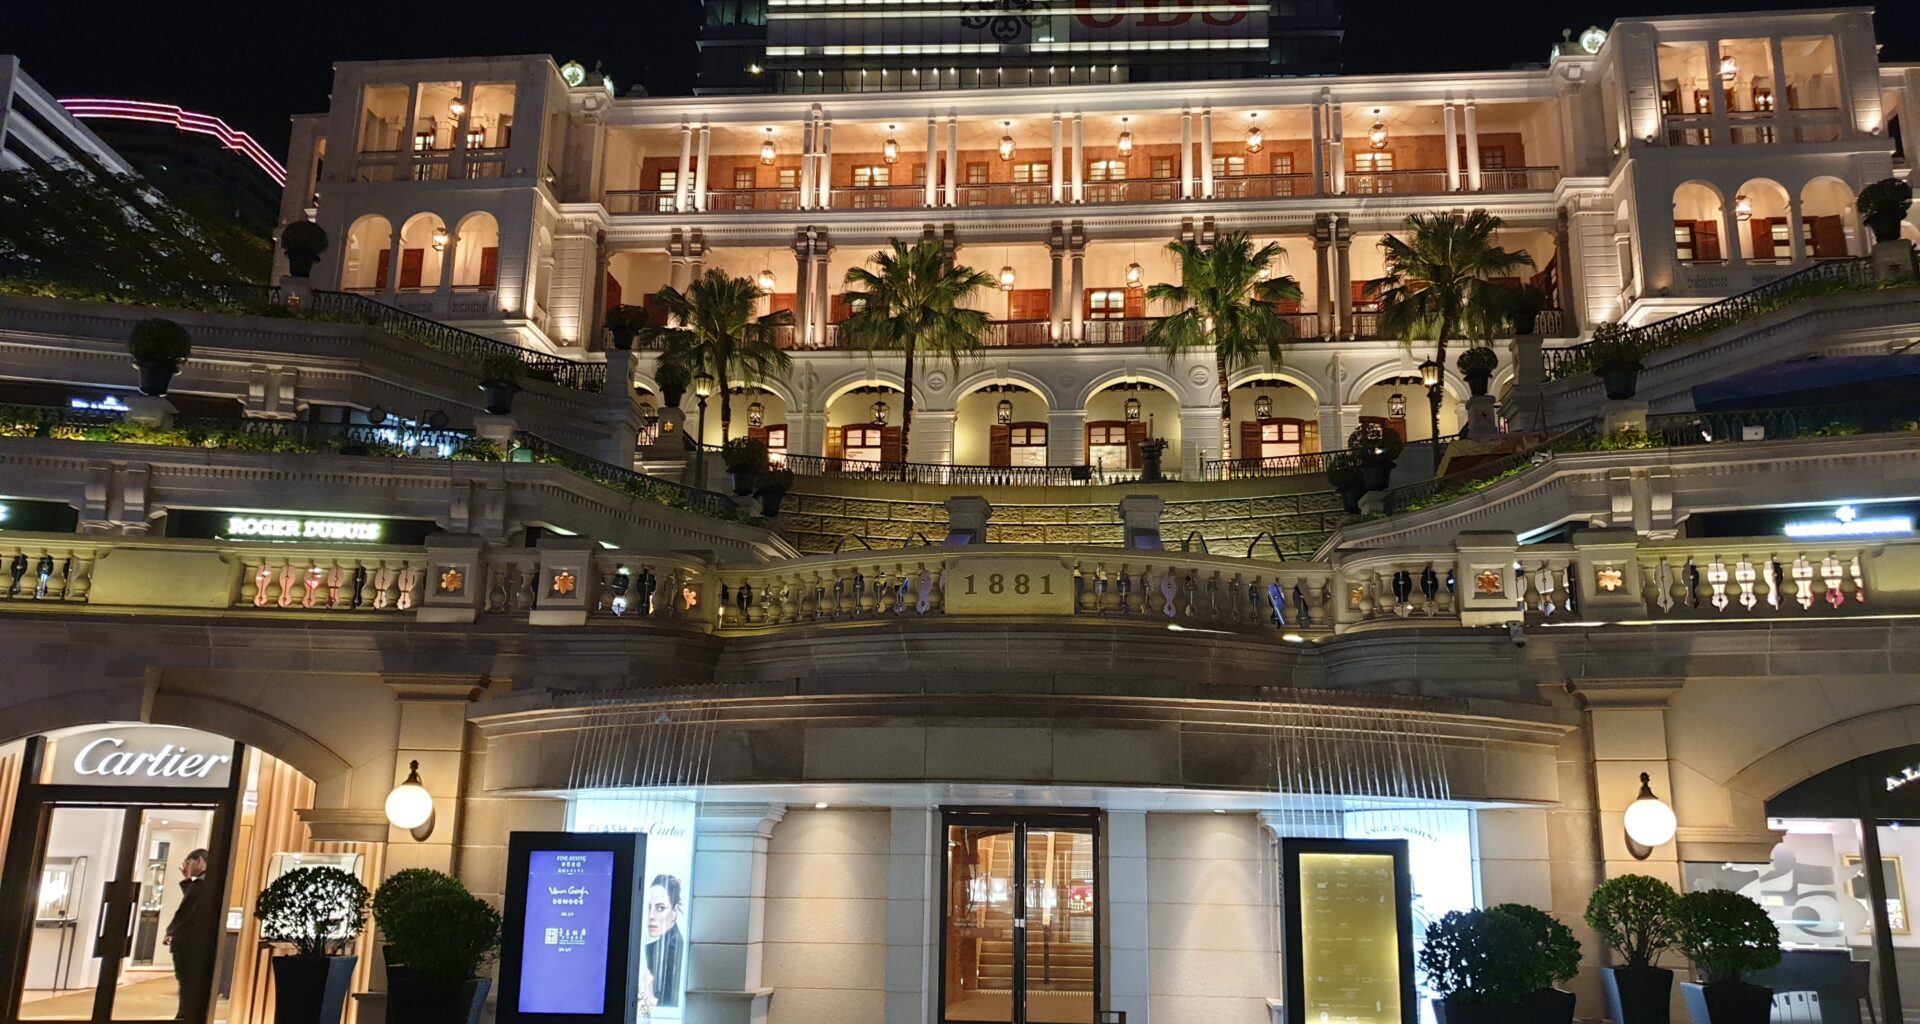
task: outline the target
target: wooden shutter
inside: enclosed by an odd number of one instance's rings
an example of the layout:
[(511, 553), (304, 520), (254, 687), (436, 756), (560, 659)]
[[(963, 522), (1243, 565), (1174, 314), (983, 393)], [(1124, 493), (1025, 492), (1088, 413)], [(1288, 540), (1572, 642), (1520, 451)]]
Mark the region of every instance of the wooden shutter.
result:
[(844, 427), (827, 427), (826, 436), (825, 453), (828, 460), (838, 460), (844, 458)]
[(499, 250), (497, 246), (486, 246), (481, 251), (479, 285), (483, 288), (493, 288), (497, 286), (499, 255)]
[(751, 440), (756, 440), (764, 444), (768, 443), (769, 433), (767, 427), (750, 427), (747, 428), (747, 437)]
[(1772, 231), (1772, 220), (1767, 218), (1753, 218), (1749, 223), (1753, 259), (1766, 260), (1776, 258)]
[(989, 465), (996, 467), (1011, 467), (1011, 425), (993, 423), (990, 427), (990, 444)]
[(605, 275), (605, 308), (610, 310), (622, 304), (622, 289), (618, 280), (610, 272)]
[(1368, 281), (1355, 280), (1350, 283), (1353, 306), (1360, 308), (1375, 305), (1380, 301), (1377, 296), (1368, 294)]
[(1008, 319), (1014, 321), (1046, 321), (1051, 319), (1051, 293), (1049, 289), (1016, 289), (1009, 293), (1009, 310)]
[(1820, 258), (1843, 257), (1847, 255), (1843, 220), (1839, 215), (1806, 218), (1811, 230), (1813, 256)]
[(785, 312), (792, 313), (797, 312), (796, 305), (796, 293), (771, 293), (770, 299), (769, 313)]
[(836, 293), (830, 297), (830, 323), (838, 324), (846, 320), (852, 310), (846, 293)]
[(1136, 421), (1127, 423), (1125, 427), (1125, 436), (1128, 453), (1127, 458), (1128, 469), (1142, 468), (1143, 456), (1139, 446), (1148, 439), (1148, 425), (1144, 422)]
[(392, 249), (383, 249), (378, 253), (375, 289), (384, 291), (387, 287), (389, 279)]
[(648, 293), (642, 297), (642, 305), (647, 314), (647, 324), (651, 327), (666, 327), (668, 322), (668, 314), (657, 293)]
[(1717, 261), (1722, 259), (1719, 232), (1719, 222), (1710, 220), (1695, 221), (1694, 227), (1695, 259), (1701, 261)]
[(1314, 420), (1303, 420), (1301, 424), (1301, 448), (1304, 453), (1320, 452), (1319, 426), (1318, 422)]
[(416, 248), (403, 250), (400, 278), (400, 288), (420, 288), (422, 279), (425, 250)]
[(899, 426), (886, 426), (881, 428), (881, 462), (886, 463), (897, 463), (905, 461), (902, 443), (902, 432)]
[(1146, 317), (1145, 296), (1145, 287), (1130, 287), (1125, 290), (1123, 313), (1125, 317), (1131, 319), (1139, 319)]
[(1262, 422), (1256, 420), (1240, 421), (1239, 430), (1239, 449), (1236, 456), (1241, 459), (1252, 459), (1261, 457), (1263, 452), (1261, 437)]

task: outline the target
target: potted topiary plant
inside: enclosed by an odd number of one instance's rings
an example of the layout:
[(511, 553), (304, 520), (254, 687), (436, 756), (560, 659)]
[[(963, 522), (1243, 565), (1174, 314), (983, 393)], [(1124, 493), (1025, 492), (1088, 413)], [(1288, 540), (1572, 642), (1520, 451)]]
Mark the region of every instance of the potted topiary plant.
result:
[[(1561, 1019), (1543, 1010), (1544, 994), (1563, 971), (1570, 976), (1578, 961), (1578, 947), (1568, 931), (1563, 938), (1555, 934), (1544, 947), (1540, 937), (1564, 926), (1530, 907), (1525, 915), (1510, 906), (1450, 912), (1428, 927), (1419, 957), (1432, 989), (1442, 997), (1433, 1002), (1439, 1024), (1534, 1024)], [(1572, 1003), (1565, 1002), (1564, 1007), (1570, 1020)], [(1562, 1000), (1554, 998), (1556, 1014)]]
[(1637, 393), (1637, 376), (1642, 368), (1641, 361), (1645, 354), (1644, 347), (1634, 332), (1617, 324), (1603, 323), (1596, 327), (1592, 338), (1588, 344), (1589, 360), (1594, 373), (1601, 379), (1609, 400), (1629, 400)]
[(1896, 178), (1886, 178), (1868, 185), (1858, 194), (1856, 206), (1861, 219), (1873, 232), (1878, 242), (1885, 243), (1900, 240), (1902, 222), (1912, 203), (1912, 188), (1910, 183)]
[[(391, 939), (391, 924), (411, 903), (428, 896), (448, 893), (467, 894), (467, 888), (451, 875), (425, 868), (409, 868), (395, 873), (379, 885), (372, 898), (372, 914), (379, 932)], [(398, 953), (389, 944), (385, 950), (386, 961), (390, 972), (403, 961), (397, 959)]]
[(1552, 307), (1553, 296), (1543, 289), (1529, 285), (1517, 285), (1503, 289), (1500, 293), (1499, 304), (1509, 320), (1515, 335), (1534, 335), (1537, 331), (1539, 314)]
[(1498, 366), (1498, 355), (1490, 346), (1476, 345), (1467, 348), (1457, 357), (1456, 364), (1468, 384), (1472, 396), (1487, 395), (1491, 377)]
[(655, 381), (660, 390), (663, 407), (678, 407), (686, 389), (690, 385), (692, 374), (683, 366), (677, 362), (662, 361), (657, 368), (655, 374)]
[(630, 350), (637, 336), (648, 324), (647, 310), (640, 305), (616, 305), (608, 311), (605, 325), (611, 336), (613, 347), (619, 350)]
[(335, 867), (310, 867), (289, 871), (273, 881), (259, 896), (255, 910), (262, 941), (293, 946), (294, 954), (275, 957), (271, 960), (275, 989), (275, 1020), (281, 1024), (338, 1024), (347, 999), (357, 956), (345, 955), (364, 925), (371, 894), (354, 875)]
[(289, 273), (293, 278), (307, 279), (330, 242), (326, 233), (317, 223), (302, 219), (290, 223), (282, 230), (281, 245), (287, 257)]
[(1611, 1018), (1616, 1024), (1669, 1024), (1673, 971), (1655, 966), (1654, 961), (1673, 945), (1676, 891), (1664, 881), (1644, 875), (1629, 874), (1607, 880), (1593, 891), (1584, 918), (1623, 962), (1602, 972)]
[(1387, 489), (1397, 459), (1405, 444), (1398, 433), (1382, 422), (1368, 421), (1363, 423), (1349, 436), (1348, 447), (1359, 463), (1367, 492)]
[(1344, 511), (1348, 514), (1359, 514), (1361, 510), (1359, 502), (1367, 490), (1365, 475), (1358, 460), (1347, 453), (1338, 453), (1328, 458), (1327, 469), (1329, 484), (1341, 497)]
[(403, 965), (389, 970), (387, 1020), (424, 1024), (478, 1024), (492, 980), (481, 976), (499, 946), (502, 917), (488, 902), (470, 894), (455, 881), (451, 889), (437, 884), (405, 899), (391, 909), (382, 925), (393, 955)]
[(1743, 981), (1743, 972), (1768, 969), (1780, 961), (1778, 929), (1757, 901), (1732, 891), (1716, 889), (1685, 893), (1676, 900), (1674, 917), (1677, 945), (1694, 965), (1702, 982), (1681, 985), (1694, 1024), (1767, 1024), (1771, 1017), (1772, 989)]
[(1520, 922), (1529, 934), (1528, 946), (1535, 952), (1538, 986), (1526, 1001), (1530, 1011), (1528, 1019), (1536, 1024), (1571, 1024), (1576, 1004), (1575, 993), (1556, 987), (1577, 977), (1582, 949), (1570, 928), (1545, 912), (1526, 904), (1506, 903), (1489, 908), (1490, 912), (1508, 916)]
[(736, 496), (744, 496), (753, 493), (756, 481), (767, 469), (767, 450), (764, 442), (750, 437), (736, 437), (727, 441), (722, 450), (722, 456), (731, 480), (733, 492)]
[(790, 491), (794, 482), (794, 475), (791, 470), (784, 468), (773, 468), (759, 474), (754, 492), (761, 500), (761, 514), (769, 518), (778, 516), (784, 495)]
[(167, 395), (172, 379), (191, 354), (191, 339), (184, 327), (174, 321), (162, 318), (148, 318), (135, 324), (129, 336), (128, 349), (140, 373), (139, 392), (144, 395), (158, 397)]
[(1164, 481), (1163, 459), (1169, 443), (1162, 437), (1153, 437), (1140, 442), (1140, 449), (1142, 461), (1141, 483), (1155, 483)]
[(516, 353), (501, 351), (483, 357), (477, 367), (480, 378), (479, 387), (483, 394), (483, 404), (487, 413), (501, 416), (510, 415), (514, 399), (519, 389), (518, 383), (525, 367), (520, 357)]

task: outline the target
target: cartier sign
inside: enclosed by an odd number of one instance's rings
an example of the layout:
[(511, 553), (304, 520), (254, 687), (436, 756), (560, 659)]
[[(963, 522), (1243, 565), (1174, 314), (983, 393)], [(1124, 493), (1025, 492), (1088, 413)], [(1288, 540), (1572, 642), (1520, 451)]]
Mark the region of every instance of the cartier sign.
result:
[(194, 730), (164, 726), (132, 724), (87, 728), (52, 738), (48, 759), (47, 784), (60, 785), (189, 788), (222, 788), (230, 783), (236, 745), (230, 739)]

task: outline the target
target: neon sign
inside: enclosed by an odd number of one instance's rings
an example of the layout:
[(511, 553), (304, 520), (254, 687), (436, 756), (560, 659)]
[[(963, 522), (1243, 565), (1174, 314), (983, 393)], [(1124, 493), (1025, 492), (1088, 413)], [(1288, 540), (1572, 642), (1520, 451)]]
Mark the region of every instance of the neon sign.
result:
[(127, 120), (166, 125), (183, 132), (206, 135), (216, 138), (227, 149), (248, 159), (279, 185), (286, 185), (287, 170), (262, 146), (247, 133), (232, 127), (217, 117), (188, 111), (173, 105), (131, 100), (86, 98), (59, 100), (60, 104), (70, 115), (79, 118)]
[(382, 523), (374, 520), (321, 519), (272, 516), (236, 516), (229, 517), (226, 529), (228, 536), (242, 538), (289, 539), (376, 542), (382, 537)]
[(1911, 516), (1889, 516), (1861, 518), (1854, 506), (1840, 506), (1830, 520), (1808, 520), (1788, 522), (1785, 527), (1786, 536), (1796, 538), (1836, 538), (1882, 536), (1910, 534), (1916, 529)]
[(1897, 774), (1888, 776), (1886, 780), (1886, 792), (1892, 792), (1912, 783), (1920, 782), (1920, 763), (1900, 770)]

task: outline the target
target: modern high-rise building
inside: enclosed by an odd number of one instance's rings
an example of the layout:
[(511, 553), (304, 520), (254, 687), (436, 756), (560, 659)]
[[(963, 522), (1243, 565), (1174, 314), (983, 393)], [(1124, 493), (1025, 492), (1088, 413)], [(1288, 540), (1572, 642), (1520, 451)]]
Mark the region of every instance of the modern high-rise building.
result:
[(1280, 0), (1274, 3), (1206, 0), (936, 0), (883, 4), (850, 0), (703, 0), (698, 91), (702, 94), (769, 92), (796, 93), (882, 92), (1235, 79), (1332, 74), (1339, 70), (1342, 32), (1339, 0)]
[(58, 167), (83, 169), (113, 174), (132, 174), (134, 169), (103, 140), (71, 114), (24, 71), (18, 57), (0, 54), (0, 169), (32, 171)]

